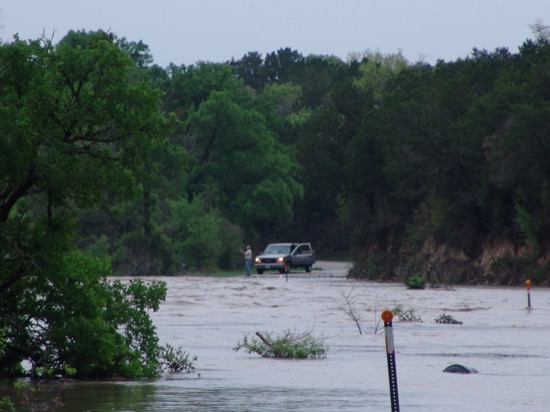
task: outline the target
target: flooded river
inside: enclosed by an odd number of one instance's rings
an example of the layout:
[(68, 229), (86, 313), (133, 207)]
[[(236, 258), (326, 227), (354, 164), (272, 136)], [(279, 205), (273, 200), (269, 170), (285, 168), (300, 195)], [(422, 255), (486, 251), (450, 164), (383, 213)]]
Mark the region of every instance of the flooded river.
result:
[[(526, 288), (461, 287), (415, 290), (408, 290), (403, 285), (353, 281), (345, 278), (345, 265), (319, 261), (312, 274), (292, 273), (288, 277), (272, 274), (244, 278), (176, 277), (163, 279), (168, 283), (168, 299), (153, 316), (161, 342), (182, 347), (197, 358), (196, 373), (184, 375), (168, 374), (154, 381), (97, 383), (93, 382), (57, 383), (41, 388), (52, 398), (57, 396), (64, 405), (59, 411), (340, 411), (390, 411), (390, 403), (385, 340), (380, 315), (383, 309), (401, 304), (404, 310), (410, 310), (423, 322), (393, 322), (400, 410), (405, 411), (514, 411), (547, 412), (550, 407), (550, 392), (546, 386), (550, 381), (550, 289), (533, 287), (531, 293), (532, 310), (527, 310)], [(328, 350), (326, 358), (314, 360), (285, 360), (267, 359), (233, 349), (243, 336), (265, 331), (279, 335), (286, 330), (297, 332), (311, 331), (316, 337), (323, 338)], [(450, 364), (459, 364), (478, 370), (477, 374), (442, 373)], [(364, 332), (360, 334), (357, 325), (343, 309), (350, 302)], [(463, 323), (454, 325), (434, 322), (445, 314)], [(32, 406), (19, 404), (17, 410), (32, 411)], [(0, 385), (0, 391), (7, 393), (8, 387)], [(47, 406), (34, 404), (34, 411)]]

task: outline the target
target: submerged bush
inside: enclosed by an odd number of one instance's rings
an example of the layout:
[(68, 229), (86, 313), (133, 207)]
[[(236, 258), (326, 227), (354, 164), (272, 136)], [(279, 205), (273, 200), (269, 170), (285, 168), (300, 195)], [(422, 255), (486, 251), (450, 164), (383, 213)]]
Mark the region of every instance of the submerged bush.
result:
[(191, 359), (189, 354), (180, 347), (176, 348), (168, 344), (162, 347), (161, 346), (160, 360), (161, 371), (167, 371), (173, 373), (193, 373), (195, 370), (194, 362), (198, 359), (196, 356)]
[(406, 322), (422, 322), (421, 316), (417, 316), (415, 311), (413, 308), (405, 309), (402, 304), (397, 304), (389, 310), (391, 310), (399, 321)]
[(447, 315), (444, 313), (434, 320), (436, 323), (447, 324), (461, 324), (463, 323), (455, 319), (450, 315)]
[(272, 333), (268, 332), (262, 333), (258, 332), (250, 338), (246, 334), (242, 341), (237, 343), (237, 345), (233, 350), (237, 351), (244, 348), (248, 353), (257, 353), (263, 357), (303, 359), (310, 358), (321, 358), (325, 356), (326, 349), (322, 340), (313, 336), (310, 330), (300, 334), (293, 333), (287, 329), (282, 336), (272, 337)]

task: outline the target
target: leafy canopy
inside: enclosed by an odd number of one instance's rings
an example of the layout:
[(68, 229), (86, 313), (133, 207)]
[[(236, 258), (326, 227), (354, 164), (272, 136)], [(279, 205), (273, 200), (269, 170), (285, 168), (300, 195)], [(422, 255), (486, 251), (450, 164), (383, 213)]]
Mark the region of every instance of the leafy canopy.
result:
[(163, 139), (166, 129), (165, 117), (159, 109), (160, 92), (141, 81), (129, 80), (134, 61), (117, 46), (114, 35), (98, 33), (74, 33), (54, 47), (49, 40), (19, 41), (0, 45), (0, 238), (0, 330), (3, 338), (0, 350), (0, 375), (6, 376), (18, 375), (23, 359), (31, 363), (33, 377), (49, 374), (64, 374), (69, 370), (78, 376), (151, 376), (158, 372), (158, 341), (147, 312), (157, 310), (166, 293), (165, 285), (158, 281), (148, 285), (138, 281), (127, 284), (108, 282), (109, 262), (86, 257), (75, 250), (72, 244), (74, 229), (74, 210), (131, 196), (148, 150), (155, 140)]

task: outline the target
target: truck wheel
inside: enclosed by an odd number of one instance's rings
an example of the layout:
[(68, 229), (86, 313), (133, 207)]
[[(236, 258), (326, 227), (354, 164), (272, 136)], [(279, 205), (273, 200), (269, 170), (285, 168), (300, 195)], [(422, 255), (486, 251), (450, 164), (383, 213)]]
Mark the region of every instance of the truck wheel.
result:
[(312, 271), (312, 265), (307, 265), (305, 266), (305, 270), (307, 273), (311, 273)]
[(263, 274), (264, 270), (262, 269), (257, 269), (256, 271), (258, 272), (256, 273), (260, 275)]
[(282, 268), (278, 269), (278, 270), (280, 274), (284, 274), (285, 272), (285, 268)]

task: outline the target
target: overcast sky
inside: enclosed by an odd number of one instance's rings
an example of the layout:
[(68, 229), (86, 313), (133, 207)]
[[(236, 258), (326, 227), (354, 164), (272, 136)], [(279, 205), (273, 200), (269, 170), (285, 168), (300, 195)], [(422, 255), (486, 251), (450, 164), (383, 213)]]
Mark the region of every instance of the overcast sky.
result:
[(475, 48), (493, 51), (498, 47), (506, 47), (514, 54), (525, 40), (534, 37), (530, 26), (540, 19), (546, 25), (550, 25), (550, 0), (198, 0), (0, 0), (0, 37), (4, 42), (10, 41), (16, 32), (21, 39), (36, 39), (44, 33), (58, 42), (69, 30), (105, 30), (131, 41), (142, 41), (149, 45), (155, 63), (164, 67), (170, 63), (189, 65), (202, 61), (221, 63), (233, 58), (238, 59), (249, 52), (260, 52), (262, 56), (287, 46), (303, 54), (334, 55), (346, 60), (350, 53), (372, 50), (387, 54), (399, 51), (411, 62), (422, 60), (433, 64), (439, 59), (450, 61), (467, 57)]

